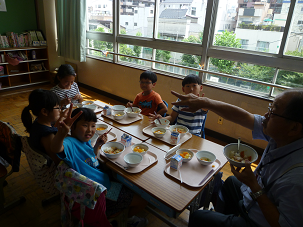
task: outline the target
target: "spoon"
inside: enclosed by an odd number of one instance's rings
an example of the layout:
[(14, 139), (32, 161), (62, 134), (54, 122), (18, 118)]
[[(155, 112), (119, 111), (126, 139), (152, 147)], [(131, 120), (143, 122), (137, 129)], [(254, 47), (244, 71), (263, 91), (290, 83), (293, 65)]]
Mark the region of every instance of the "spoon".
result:
[[(132, 112), (134, 112), (131, 104), (130, 108), (131, 107)], [(129, 102), (131, 102), (130, 100)]]
[(238, 137), (238, 144), (237, 149), (237, 153), (239, 153), (240, 143), (241, 139), (242, 138)]
[[(161, 126), (161, 122), (158, 117), (155, 118), (159, 121), (159, 123)], [(154, 110), (155, 117), (156, 115), (157, 117), (157, 114)]]

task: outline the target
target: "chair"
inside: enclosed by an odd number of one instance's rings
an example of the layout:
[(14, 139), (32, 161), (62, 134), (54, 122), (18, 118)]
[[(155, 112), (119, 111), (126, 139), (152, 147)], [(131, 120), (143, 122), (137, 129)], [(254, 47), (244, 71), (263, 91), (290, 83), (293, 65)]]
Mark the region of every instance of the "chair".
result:
[[(163, 102), (166, 106), (167, 107), (168, 107), (168, 103), (164, 100), (162, 100)], [(158, 105), (157, 109), (157, 113), (160, 109), (160, 108)], [(161, 116), (164, 117), (166, 116), (166, 113), (165, 113)]]
[[(7, 183), (5, 179), (12, 174), (19, 171), (21, 151), (21, 144), (20, 137), (17, 133), (14, 128), (7, 123), (0, 121), (0, 155), (1, 159), (0, 166), (0, 215), (10, 209), (16, 206), (25, 202), (27, 200), (23, 196), (17, 200), (5, 206), (4, 205), (5, 200), (3, 187), (5, 182)], [(6, 167), (10, 164), (12, 167), (11, 171), (8, 174)]]
[[(102, 226), (106, 227), (111, 225), (106, 216), (106, 204), (105, 193), (106, 188), (102, 185), (89, 179), (68, 166), (67, 164), (61, 161), (57, 168), (55, 176), (55, 187), (60, 191), (61, 205), (61, 222), (62, 226), (72, 226), (72, 219), (71, 215), (76, 216), (80, 221), (79, 226), (83, 225), (85, 221), (88, 225), (99, 226), (102, 222)], [(86, 207), (90, 209), (97, 209), (98, 215), (93, 215), (99, 218), (97, 223), (91, 223), (89, 218), (85, 219), (85, 212), (91, 210), (87, 210)], [(76, 205), (80, 205), (80, 211), (73, 211), (74, 204)], [(98, 207), (96, 207), (97, 201), (99, 202)]]
[(29, 138), (25, 136), (24, 135), (21, 139), (22, 143), (22, 150), (25, 154), (31, 170), (38, 185), (47, 193), (51, 195), (52, 196), (42, 201), (42, 205), (44, 206), (57, 199), (59, 199), (59, 192), (54, 186), (54, 178), (56, 169), (56, 165), (52, 161), (49, 167), (48, 163), (47, 165), (47, 160), (49, 159), (47, 155), (41, 152), (32, 149), (29, 144), (28, 141)]

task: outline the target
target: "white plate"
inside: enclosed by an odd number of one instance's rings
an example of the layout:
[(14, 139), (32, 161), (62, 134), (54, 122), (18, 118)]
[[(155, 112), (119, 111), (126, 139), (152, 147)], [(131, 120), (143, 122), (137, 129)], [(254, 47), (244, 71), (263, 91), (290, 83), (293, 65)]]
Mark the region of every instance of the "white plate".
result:
[[(108, 140), (107, 142), (110, 142), (116, 139), (117, 137), (115, 133), (111, 132), (110, 132), (107, 134)], [(98, 137), (98, 135), (96, 132), (95, 134), (91, 139), (91, 145), (94, 146)]]

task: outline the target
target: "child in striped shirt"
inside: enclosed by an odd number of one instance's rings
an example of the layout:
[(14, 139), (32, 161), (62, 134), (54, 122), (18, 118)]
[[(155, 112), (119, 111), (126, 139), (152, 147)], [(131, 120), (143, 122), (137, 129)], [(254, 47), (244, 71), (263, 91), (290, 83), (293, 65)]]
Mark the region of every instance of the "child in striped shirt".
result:
[(76, 75), (76, 74), (72, 66), (68, 64), (64, 64), (59, 67), (59, 69), (55, 79), (56, 86), (50, 89), (55, 93), (56, 93), (60, 100), (60, 104), (61, 106), (65, 106), (71, 103), (71, 102), (75, 104), (80, 103), (82, 103), (83, 99), (83, 98), (80, 93), (77, 83), (74, 82)]
[[(201, 109), (195, 112), (196, 113), (187, 112), (180, 110), (185, 107), (179, 106), (173, 106), (172, 111), (170, 115), (163, 118), (170, 120), (171, 124), (175, 123), (177, 125), (181, 125), (186, 126), (191, 134), (196, 135), (200, 137), (205, 138), (205, 134), (204, 129), (207, 113), (208, 111), (203, 110)], [(189, 74), (183, 79), (182, 84), (182, 91), (186, 94), (192, 93), (193, 94), (199, 97), (201, 90), (202, 92), (203, 88), (201, 78), (193, 74)], [(153, 120), (156, 118), (156, 116), (152, 114), (150, 114), (150, 119)], [(162, 116), (158, 114), (157, 115), (158, 118), (162, 118)]]

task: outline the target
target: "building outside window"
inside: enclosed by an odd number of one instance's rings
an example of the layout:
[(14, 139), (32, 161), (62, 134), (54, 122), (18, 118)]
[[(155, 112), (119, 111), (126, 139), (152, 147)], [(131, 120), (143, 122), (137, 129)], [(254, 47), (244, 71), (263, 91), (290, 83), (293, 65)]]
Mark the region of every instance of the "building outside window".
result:
[[(126, 64), (131, 67), (148, 67), (168, 75), (179, 76), (184, 76), (191, 73), (201, 76), (204, 82), (239, 92), (249, 92), (249, 94), (270, 96), (278, 94), (281, 90), (287, 87), (303, 87), (303, 69), (297, 62), (303, 62), (303, 16), (301, 12), (303, 8), (303, 2), (284, 1), (283, 4), (278, 4), (275, 9), (269, 7), (270, 2), (264, 1), (252, 1), (242, 0), (230, 1), (194, 0), (180, 6), (180, 1), (161, 1), (149, 0), (148, 4), (144, 1), (120, 0), (120, 9), (114, 9), (111, 0), (86, 0), (89, 11), (87, 18), (88, 29), (87, 33), (88, 41), (87, 47), (94, 50), (88, 50), (88, 57), (92, 56), (119, 64)], [(286, 24), (291, 3), (296, 5), (292, 13), (294, 23)], [(103, 51), (111, 51), (128, 56), (118, 56), (118, 61), (114, 61), (113, 55), (104, 56)], [(105, 15), (100, 16), (98, 3), (106, 6)], [(112, 32), (113, 24), (119, 27), (117, 37)], [(119, 23), (113, 19), (114, 12), (118, 15)], [(158, 62), (153, 64), (143, 59), (151, 59)], [(216, 12), (216, 17), (212, 14), (206, 15), (206, 12)], [(198, 72), (202, 67), (207, 73)], [(155, 4), (158, 4), (158, 10), (154, 12)], [(287, 30), (287, 40), (283, 39)], [(278, 9), (279, 13), (270, 14)], [(290, 58), (284, 58), (285, 55), (293, 56)], [(208, 45), (201, 45), (205, 41)], [(207, 46), (207, 50), (201, 47)], [(272, 62), (273, 58), (278, 60)], [(140, 59), (130, 58), (135, 57)]]

